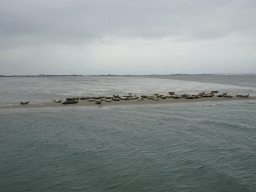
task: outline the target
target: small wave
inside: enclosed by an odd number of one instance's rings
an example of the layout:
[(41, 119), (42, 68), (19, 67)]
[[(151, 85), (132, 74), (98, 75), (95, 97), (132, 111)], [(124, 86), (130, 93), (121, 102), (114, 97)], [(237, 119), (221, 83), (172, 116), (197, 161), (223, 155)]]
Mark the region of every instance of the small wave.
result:
[(196, 167), (196, 169), (204, 169), (206, 167), (203, 165), (199, 165), (201, 166)]

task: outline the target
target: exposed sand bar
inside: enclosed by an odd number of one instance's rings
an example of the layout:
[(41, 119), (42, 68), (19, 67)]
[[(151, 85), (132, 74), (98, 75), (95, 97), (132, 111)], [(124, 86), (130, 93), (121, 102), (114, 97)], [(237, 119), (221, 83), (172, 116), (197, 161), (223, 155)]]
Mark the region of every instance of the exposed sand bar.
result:
[(23, 108), (33, 108), (54, 107), (59, 107), (80, 106), (99, 106), (120, 105), (136, 105), (155, 104), (176, 103), (183, 103), (200, 102), (204, 102), (209, 101), (213, 102), (224, 101), (233, 101), (252, 100), (256, 100), (256, 97), (243, 98), (239, 97), (228, 98), (220, 97), (202, 97), (204, 98), (192, 99), (181, 98), (177, 99), (169, 98), (163, 99), (159, 99), (159, 101), (155, 101), (150, 99), (145, 99), (141, 101), (135, 100), (125, 100), (108, 102), (102, 101), (101, 104), (95, 104), (95, 102), (90, 102), (87, 100), (79, 100), (77, 104), (69, 104), (65, 105), (60, 103), (53, 103), (55, 102), (50, 103), (34, 104), (20, 105), (4, 106), (0, 106), (0, 109)]

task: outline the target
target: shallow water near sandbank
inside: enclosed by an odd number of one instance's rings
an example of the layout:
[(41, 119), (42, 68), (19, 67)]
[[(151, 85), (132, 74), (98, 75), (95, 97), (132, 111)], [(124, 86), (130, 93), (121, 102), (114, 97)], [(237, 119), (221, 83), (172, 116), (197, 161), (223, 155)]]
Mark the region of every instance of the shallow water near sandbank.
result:
[(226, 102), (206, 102), (132, 106), (132, 105), (119, 106), (95, 107), (42, 108), (26, 109), (6, 109), (0, 111), (1, 131), (0, 139), (1, 157), (1, 184), (3, 191), (155, 191), (256, 191), (256, 168), (255, 164), (256, 154), (255, 125), (256, 101), (228, 101)]

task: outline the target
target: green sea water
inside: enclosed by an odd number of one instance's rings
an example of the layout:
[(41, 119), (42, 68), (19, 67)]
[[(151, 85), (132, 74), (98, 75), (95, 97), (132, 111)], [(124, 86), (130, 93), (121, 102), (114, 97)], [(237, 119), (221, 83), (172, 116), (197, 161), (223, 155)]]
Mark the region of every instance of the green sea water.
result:
[(79, 107), (28, 109), (1, 109), (0, 114), (0, 191), (15, 191), (20, 192), (35, 191), (105, 191), (150, 191), (154, 192), (171, 191), (240, 191), (256, 191), (256, 109), (256, 101), (230, 101), (228, 102), (209, 102), (130, 106), (92, 107)]

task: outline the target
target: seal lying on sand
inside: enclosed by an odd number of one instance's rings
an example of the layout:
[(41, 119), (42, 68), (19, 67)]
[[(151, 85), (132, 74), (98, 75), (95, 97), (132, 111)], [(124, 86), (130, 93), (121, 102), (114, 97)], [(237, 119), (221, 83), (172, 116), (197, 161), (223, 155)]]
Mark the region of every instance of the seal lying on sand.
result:
[(120, 96), (118, 95), (113, 95), (113, 98), (120, 98)]
[(22, 106), (23, 105), (28, 104), (30, 102), (20, 102)]
[(67, 100), (61, 104), (75, 104), (79, 102), (76, 100)]
[(249, 93), (248, 95), (243, 95), (239, 94), (235, 96), (237, 97), (248, 98), (249, 97)]
[(53, 102), (57, 103), (61, 103), (61, 100), (53, 100)]
[(243, 95), (240, 97), (244, 98), (248, 98), (249, 97), (249, 93), (248, 95)]

